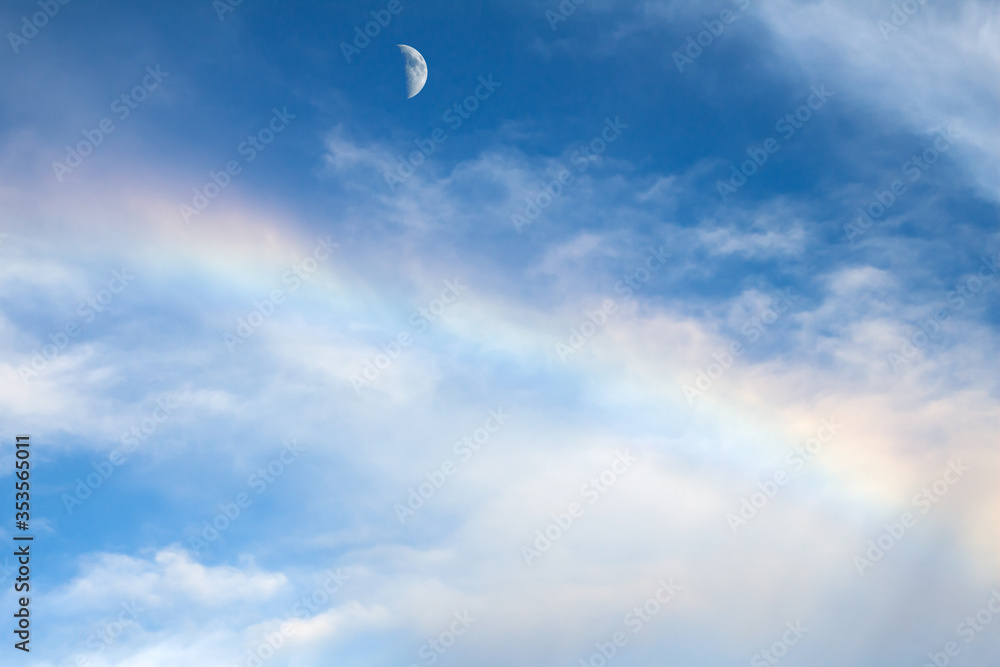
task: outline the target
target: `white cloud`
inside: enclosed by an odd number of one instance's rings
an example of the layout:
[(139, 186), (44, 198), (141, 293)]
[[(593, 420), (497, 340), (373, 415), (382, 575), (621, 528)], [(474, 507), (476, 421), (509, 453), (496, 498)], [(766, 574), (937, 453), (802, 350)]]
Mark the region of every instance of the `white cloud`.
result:
[(178, 608), (186, 603), (201, 607), (223, 606), (241, 600), (264, 601), (288, 584), (285, 574), (263, 572), (249, 558), (240, 568), (225, 565), (206, 566), (193, 560), (189, 553), (176, 547), (160, 550), (150, 559), (111, 553), (101, 553), (86, 557), (81, 573), (54, 594), (62, 608), (67, 610), (100, 609), (133, 599), (155, 607)]

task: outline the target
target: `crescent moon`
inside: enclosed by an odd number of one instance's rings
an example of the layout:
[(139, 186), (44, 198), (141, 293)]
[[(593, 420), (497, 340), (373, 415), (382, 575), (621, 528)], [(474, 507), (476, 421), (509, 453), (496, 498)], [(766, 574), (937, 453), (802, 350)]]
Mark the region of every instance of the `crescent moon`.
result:
[(420, 92), (426, 83), (428, 72), (426, 62), (422, 55), (415, 49), (406, 45), (397, 45), (405, 60), (405, 67), (407, 91), (407, 99), (412, 98)]

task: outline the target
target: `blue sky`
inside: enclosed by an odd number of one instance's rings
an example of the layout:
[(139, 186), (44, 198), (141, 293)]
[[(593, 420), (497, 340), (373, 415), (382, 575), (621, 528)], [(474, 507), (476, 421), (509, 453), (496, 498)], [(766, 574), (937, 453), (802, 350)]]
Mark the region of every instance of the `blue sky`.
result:
[[(7, 49), (0, 59), (0, 199), (0, 418), (4, 433), (33, 436), (33, 640), (28, 665), (568, 665), (924, 665), (953, 642), (951, 664), (982, 665), (1000, 652), (1000, 552), (997, 484), (1000, 141), (1000, 7), (984, 0), (920, 4), (842, 0), (553, 2), (430, 2), (368, 3), (68, 2), (22, 35), (39, 3), (15, 0), (0, 11)], [(398, 43), (420, 50), (430, 71), (424, 90), (407, 100)], [(343, 54), (374, 13), (387, 22), (359, 53)], [(0, 559), (4, 609), (14, 608), (11, 562)], [(0, 454), (0, 485), (13, 486), (13, 452)], [(401, 159), (420, 164), (392, 188)]]

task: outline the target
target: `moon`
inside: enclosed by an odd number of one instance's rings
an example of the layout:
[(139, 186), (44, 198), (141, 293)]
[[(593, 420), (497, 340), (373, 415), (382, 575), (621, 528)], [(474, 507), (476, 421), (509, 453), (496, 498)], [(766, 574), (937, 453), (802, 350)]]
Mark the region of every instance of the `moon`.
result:
[(405, 60), (405, 65), (407, 92), (407, 99), (412, 98), (420, 92), (426, 83), (428, 72), (426, 62), (421, 54), (415, 49), (407, 45), (399, 44), (397, 46), (401, 52)]

